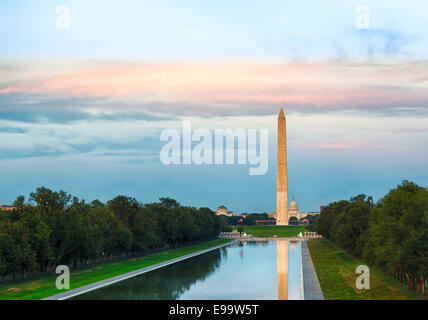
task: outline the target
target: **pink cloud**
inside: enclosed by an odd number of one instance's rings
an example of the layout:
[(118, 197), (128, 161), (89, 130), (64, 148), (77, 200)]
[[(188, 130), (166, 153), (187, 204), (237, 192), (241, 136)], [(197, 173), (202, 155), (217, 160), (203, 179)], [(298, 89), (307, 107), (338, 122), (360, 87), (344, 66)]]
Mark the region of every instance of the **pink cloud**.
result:
[(204, 63), (200, 62), (178, 63), (131, 63), (111, 62), (86, 64), (62, 70), (57, 67), (48, 74), (39, 78), (34, 76), (34, 72), (29, 72), (29, 76), (23, 76), (12, 84), (0, 86), (0, 94), (19, 92), (24, 93), (36, 93), (79, 97), (83, 96), (102, 97), (137, 97), (151, 101), (175, 101), (250, 104), (285, 104), (289, 106), (336, 107), (400, 106), (413, 107), (425, 106), (428, 101), (428, 91), (422, 80), (428, 72), (428, 62), (418, 64), (410, 62), (402, 64), (356, 64), (335, 62), (311, 63), (290, 63), (278, 64), (246, 61), (244, 62), (216, 62)]

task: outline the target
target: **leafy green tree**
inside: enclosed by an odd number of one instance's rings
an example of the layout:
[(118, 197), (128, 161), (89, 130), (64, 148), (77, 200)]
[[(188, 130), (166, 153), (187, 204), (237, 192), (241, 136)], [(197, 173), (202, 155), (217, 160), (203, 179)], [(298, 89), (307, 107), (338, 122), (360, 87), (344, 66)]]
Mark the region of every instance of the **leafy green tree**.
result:
[(132, 251), (140, 252), (153, 249), (160, 245), (161, 241), (160, 237), (158, 233), (158, 222), (156, 214), (151, 210), (144, 208), (139, 208), (134, 219), (134, 223), (130, 226), (130, 230), (133, 234), (133, 238)]
[(34, 193), (30, 193), (30, 200), (36, 202), (38, 206), (42, 211), (42, 213), (49, 215), (53, 211), (59, 210), (63, 210), (66, 205), (71, 201), (72, 196), (64, 191), (55, 192), (47, 188), (43, 187), (38, 187)]
[(36, 257), (34, 252), (31, 248), (28, 238), (28, 232), (20, 221), (16, 222), (3, 222), (0, 228), (0, 239), (2, 243), (1, 247), (1, 259), (6, 266), (6, 273), (12, 274), (15, 280), (17, 273), (22, 273), (22, 279), (26, 271), (34, 269), (36, 265)]
[(224, 225), (220, 218), (208, 208), (197, 208), (181, 206), (176, 200), (162, 197), (158, 203), (142, 205), (133, 198), (119, 195), (105, 204), (98, 200), (94, 200), (89, 204), (63, 191), (56, 192), (44, 187), (40, 187), (30, 194), (29, 200), (36, 205), (25, 202), (24, 196), (19, 196), (14, 203), (17, 209), (9, 212), (0, 211), (0, 276), (23, 274), (29, 271), (40, 271), (51, 272), (58, 264), (83, 264), (100, 259), (108, 259), (114, 256), (123, 255), (172, 246), (192, 241), (199, 241), (216, 237)]
[(140, 207), (140, 205), (136, 199), (131, 197), (128, 197), (121, 195), (107, 202), (107, 207), (112, 211), (127, 225), (131, 225), (134, 221), (137, 212)]
[(428, 219), (426, 218), (428, 209), (428, 190), (413, 183), (408, 181), (403, 181), (401, 185), (389, 192), (385, 197), (380, 200), (372, 214), (363, 255), (366, 260), (382, 267), (390, 272), (398, 275), (398, 278), (403, 279), (408, 283), (410, 289), (414, 290), (417, 282), (422, 283), (422, 279), (426, 279), (426, 271), (428, 251), (427, 245)]
[(316, 231), (355, 255), (363, 258), (367, 263), (377, 265), (394, 275), (400, 280), (406, 282), (411, 290), (419, 290), (425, 295), (425, 284), (428, 274), (428, 189), (419, 186), (412, 182), (404, 181), (394, 189), (393, 189), (375, 204), (372, 197), (367, 197), (363, 193), (346, 201), (341, 201), (333, 203), (324, 208), (323, 212), (317, 220), (315, 226)]
[(330, 238), (333, 225), (337, 216), (346, 209), (350, 202), (343, 200), (338, 202), (334, 202), (330, 204), (324, 208), (322, 213), (317, 220), (315, 227), (316, 232), (327, 238)]
[(164, 197), (159, 199), (161, 203), (162, 204), (169, 208), (174, 209), (179, 207), (181, 205), (175, 200), (170, 198)]
[(51, 230), (47, 224), (43, 220), (43, 218), (39, 208), (33, 208), (27, 205), (17, 209), (22, 211), (21, 220), (25, 227), (28, 232), (28, 240), (30, 244), (31, 248), (34, 252), (36, 256), (36, 260), (40, 270), (46, 271), (50, 263), (54, 260), (52, 248), (49, 241), (51, 232)]
[(290, 217), (289, 220), (289, 224), (293, 225), (297, 225), (298, 223), (298, 219), (295, 217)]

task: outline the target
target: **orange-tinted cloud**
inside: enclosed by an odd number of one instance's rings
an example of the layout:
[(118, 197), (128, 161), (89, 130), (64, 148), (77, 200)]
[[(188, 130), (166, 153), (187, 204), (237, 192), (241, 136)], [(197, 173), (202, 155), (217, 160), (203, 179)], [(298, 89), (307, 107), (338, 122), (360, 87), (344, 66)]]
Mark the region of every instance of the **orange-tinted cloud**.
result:
[[(19, 92), (24, 93), (35, 93), (81, 97), (114, 97), (121, 98), (134, 97), (148, 101), (162, 101), (173, 102), (177, 101), (215, 103), (258, 104), (285, 104), (289, 106), (336, 107), (344, 108), (349, 107), (395, 106), (412, 107), (426, 106), (428, 99), (428, 81), (425, 76), (428, 72), (428, 62), (419, 62), (372, 64), (336, 62), (300, 63), (268, 63), (249, 61), (239, 62), (222, 62), (152, 63), (101, 62), (78, 65), (73, 69), (63, 70), (57, 67), (41, 77), (30, 75), (14, 81), (8, 85), (0, 85), (0, 94)], [(2, 81), (7, 84), (7, 78)]]

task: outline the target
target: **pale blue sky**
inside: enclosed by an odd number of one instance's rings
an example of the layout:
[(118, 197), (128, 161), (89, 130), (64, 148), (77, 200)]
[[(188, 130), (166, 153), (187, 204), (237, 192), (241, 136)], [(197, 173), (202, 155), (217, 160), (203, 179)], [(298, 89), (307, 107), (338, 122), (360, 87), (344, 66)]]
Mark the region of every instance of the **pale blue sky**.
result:
[[(339, 0), (311, 1), (258, 0), (218, 1), (197, 0), (167, 1), (141, 1), (81, 0), (59, 1), (1, 0), (0, 5), (0, 51), (4, 57), (38, 57), (43, 58), (74, 57), (82, 59), (100, 58), (147, 59), (219, 58), (246, 57), (254, 58), (283, 59), (295, 58), (312, 59), (349, 56), (360, 58), (367, 54), (367, 50), (373, 50), (373, 54), (397, 54), (424, 57), (427, 53), (428, 20), (426, 16), (428, 3), (423, 0), (404, 1), (400, 0), (343, 1)], [(368, 5), (370, 12), (371, 30), (359, 31), (354, 28), (357, 17), (356, 9), (357, 5)], [(70, 8), (70, 30), (56, 30), (56, 7), (63, 4)]]

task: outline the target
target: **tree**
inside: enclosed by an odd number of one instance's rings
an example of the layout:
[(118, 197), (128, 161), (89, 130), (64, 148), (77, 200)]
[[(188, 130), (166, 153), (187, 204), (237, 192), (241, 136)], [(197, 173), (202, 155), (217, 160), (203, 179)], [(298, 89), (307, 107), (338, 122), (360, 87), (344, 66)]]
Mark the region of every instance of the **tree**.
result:
[(14, 278), (20, 271), (24, 277), (26, 271), (40, 271), (51, 272), (58, 264), (85, 264), (98, 259), (106, 259), (116, 255), (123, 255), (167, 247), (193, 241), (215, 238), (223, 227), (221, 218), (208, 208), (197, 209), (193, 207), (181, 206), (175, 199), (161, 198), (160, 202), (143, 205), (133, 198), (119, 195), (105, 204), (98, 200), (94, 200), (89, 204), (63, 191), (56, 192), (44, 187), (40, 187), (30, 194), (30, 199), (35, 205), (26, 204), (24, 196), (19, 196), (14, 203), (17, 208), (10, 212), (0, 211), (0, 277), (12, 274)]
[(334, 224), (337, 215), (344, 211), (349, 204), (348, 201), (343, 200), (338, 202), (334, 202), (325, 207), (324, 208), (322, 213), (317, 220), (315, 227), (316, 233), (320, 234), (326, 238), (330, 238), (333, 224)]
[(324, 208), (323, 212), (317, 220), (315, 226), (316, 231), (355, 255), (364, 259), (367, 263), (377, 265), (394, 275), (400, 280), (406, 282), (411, 290), (419, 289), (425, 295), (425, 283), (428, 273), (428, 189), (419, 186), (412, 182), (404, 181), (394, 189), (393, 189), (375, 204), (372, 197), (361, 194), (351, 198), (350, 201), (341, 201), (333, 203)]
[(289, 224), (293, 225), (297, 225), (298, 224), (298, 220), (297, 217), (290, 217), (289, 220)]
[(136, 199), (131, 197), (128, 197), (121, 195), (107, 202), (107, 207), (117, 215), (125, 224), (129, 225), (133, 223), (135, 216), (137, 212), (140, 207), (140, 205)]
[(20, 221), (16, 222), (3, 222), (0, 226), (1, 255), (0, 259), (2, 262), (2, 269), (6, 269), (6, 273), (12, 274), (14, 279), (16, 278), (16, 274), (21, 272), (23, 279), (25, 271), (34, 269), (36, 262), (36, 257), (28, 241), (28, 232)]
[(21, 220), (25, 227), (28, 232), (28, 240), (32, 249), (35, 253), (37, 264), (40, 270), (46, 271), (49, 265), (53, 260), (53, 253), (52, 248), (49, 241), (51, 233), (51, 230), (48, 225), (44, 222), (39, 208), (33, 208), (29, 206), (24, 206), (17, 210), (22, 210)]
[(179, 207), (181, 205), (175, 200), (170, 198), (164, 197), (159, 199), (161, 203), (162, 204), (169, 208), (174, 209)]
[(144, 208), (139, 208), (134, 219), (134, 223), (130, 226), (130, 230), (133, 234), (133, 238), (132, 251), (140, 252), (153, 249), (157, 247), (160, 243), (160, 237), (158, 233), (157, 224), (158, 223), (156, 214), (154, 212), (143, 207)]
[(363, 254), (364, 258), (368, 261), (376, 264), (384, 268), (391, 273), (396, 274), (399, 279), (405, 279), (411, 290), (415, 290), (415, 284), (419, 283), (420, 288), (424, 286), (423, 282), (427, 276), (426, 271), (428, 251), (427, 244), (428, 220), (427, 216), (428, 206), (428, 190), (413, 183), (408, 181), (404, 181), (394, 189), (393, 189), (384, 197), (379, 202), (373, 212), (370, 222)]
[(71, 201), (72, 196), (63, 191), (55, 192), (47, 188), (43, 187), (38, 187), (34, 193), (30, 193), (30, 200), (36, 202), (41, 209), (43, 214), (49, 214), (55, 210), (63, 210), (66, 205)]

